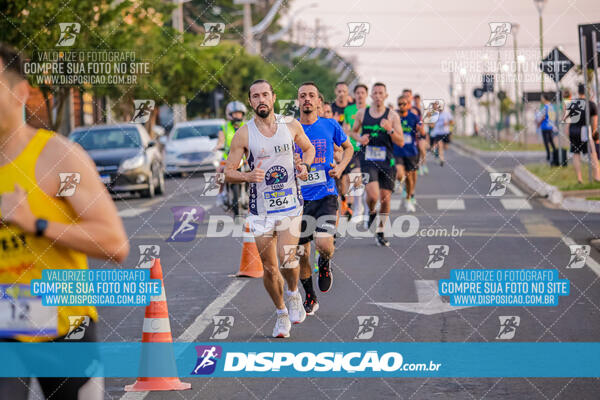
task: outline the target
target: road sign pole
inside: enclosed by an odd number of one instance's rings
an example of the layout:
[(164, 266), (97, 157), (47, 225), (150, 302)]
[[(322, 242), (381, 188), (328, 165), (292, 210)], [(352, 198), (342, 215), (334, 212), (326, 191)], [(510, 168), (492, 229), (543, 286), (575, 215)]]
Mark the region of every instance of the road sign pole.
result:
[[(598, 81), (598, 43), (596, 34), (596, 30), (593, 30), (592, 33), (593, 65), (594, 71), (593, 70), (594, 78), (594, 88), (596, 100), (596, 107), (598, 107), (600, 100)], [(592, 138), (591, 147), (592, 153), (590, 153), (590, 158), (594, 154), (598, 160), (598, 155), (595, 151), (595, 144)], [(590, 138), (593, 133), (595, 132), (590, 132)], [(595, 162), (594, 165), (598, 165)]]
[(592, 158), (591, 147), (592, 147), (590, 131), (590, 119), (588, 90), (587, 73), (587, 65), (588, 63), (586, 51), (586, 38), (583, 34), (583, 30), (580, 26), (580, 38), (581, 48), (582, 70), (584, 78), (584, 86), (586, 103), (585, 108), (586, 127), (588, 138), (588, 177), (590, 184), (593, 180), (592, 173)]
[(559, 167), (563, 165), (562, 149), (561, 142), (561, 133), (559, 127), (560, 115), (560, 93), (559, 82), (558, 59), (558, 49), (554, 47), (554, 80), (556, 87), (555, 104), (556, 108), (555, 117), (555, 126), (557, 130), (558, 134), (558, 159)]

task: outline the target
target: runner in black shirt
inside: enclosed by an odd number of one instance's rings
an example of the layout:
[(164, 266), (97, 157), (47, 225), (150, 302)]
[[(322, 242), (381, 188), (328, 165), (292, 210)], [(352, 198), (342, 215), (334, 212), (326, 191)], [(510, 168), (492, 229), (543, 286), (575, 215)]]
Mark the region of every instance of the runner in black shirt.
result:
[(351, 134), (357, 142), (361, 144), (361, 149), (359, 153), (361, 167), (361, 171), (369, 175), (366, 187), (367, 197), (367, 202), (369, 209), (369, 226), (373, 229), (373, 223), (377, 217), (376, 204), (380, 200), (380, 221), (376, 237), (378, 245), (388, 247), (389, 243), (384, 237), (383, 229), (390, 209), (390, 198), (394, 189), (396, 172), (393, 150), (393, 144), (404, 146), (404, 139), (399, 116), (395, 111), (385, 107), (385, 101), (388, 96), (386, 86), (382, 83), (374, 83), (371, 94), (372, 104), (369, 108), (360, 109), (357, 113)]

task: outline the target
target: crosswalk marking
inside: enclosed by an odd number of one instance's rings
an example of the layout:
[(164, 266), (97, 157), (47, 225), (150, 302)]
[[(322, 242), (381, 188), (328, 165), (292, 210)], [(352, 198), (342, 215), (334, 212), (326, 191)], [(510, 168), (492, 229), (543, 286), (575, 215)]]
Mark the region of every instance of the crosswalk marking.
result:
[(119, 211), (118, 214), (121, 218), (129, 218), (137, 216), (150, 210), (150, 208), (128, 208)]
[(500, 199), (500, 201), (505, 209), (508, 210), (518, 210), (525, 209), (529, 210), (533, 208), (532, 207), (530, 203), (525, 199), (518, 198), (514, 199)]
[(463, 199), (460, 199), (457, 198), (453, 199), (438, 199), (437, 202), (437, 206), (438, 210), (464, 210), (465, 208), (465, 204)]

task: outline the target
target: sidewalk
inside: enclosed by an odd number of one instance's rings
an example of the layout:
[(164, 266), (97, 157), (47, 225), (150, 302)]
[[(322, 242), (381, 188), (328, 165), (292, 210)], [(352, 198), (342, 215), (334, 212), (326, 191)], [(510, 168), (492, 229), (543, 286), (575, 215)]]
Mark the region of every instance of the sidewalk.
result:
[[(595, 213), (600, 213), (600, 201), (590, 200), (586, 200), (585, 197), (596, 196), (597, 190), (575, 191), (561, 191), (555, 186), (548, 184), (526, 169), (524, 165), (520, 164), (513, 169), (513, 179), (517, 180), (526, 191), (533, 195), (538, 195), (545, 198), (554, 208), (559, 208), (567, 211)], [(485, 151), (473, 148), (465, 144), (455, 141), (452, 143), (465, 152), (478, 157), (509, 157), (540, 158), (545, 159), (545, 153), (538, 151)], [(584, 199), (577, 196), (585, 196)]]

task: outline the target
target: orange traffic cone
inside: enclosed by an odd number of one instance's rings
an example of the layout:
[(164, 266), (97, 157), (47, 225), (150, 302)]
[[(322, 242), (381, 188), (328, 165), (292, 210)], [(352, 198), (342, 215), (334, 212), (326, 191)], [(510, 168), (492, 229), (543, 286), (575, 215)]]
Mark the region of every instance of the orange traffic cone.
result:
[[(143, 326), (142, 343), (172, 343), (172, 339), (161, 264), (159, 258), (155, 258), (150, 275), (152, 279), (160, 279), (162, 288), (160, 296), (153, 296), (150, 303), (146, 308)], [(125, 386), (125, 391), (151, 391), (182, 390), (191, 389), (191, 384), (182, 382), (176, 377), (139, 377), (134, 384)], [(147, 346), (143, 346), (140, 363), (142, 370), (146, 364), (154, 362), (167, 363), (172, 366), (172, 370), (176, 372), (175, 360), (172, 350), (167, 354), (151, 354)]]
[(248, 222), (246, 223), (243, 238), (243, 245), (239, 270), (236, 276), (240, 277), (263, 278), (263, 265), (252, 233), (250, 233)]

